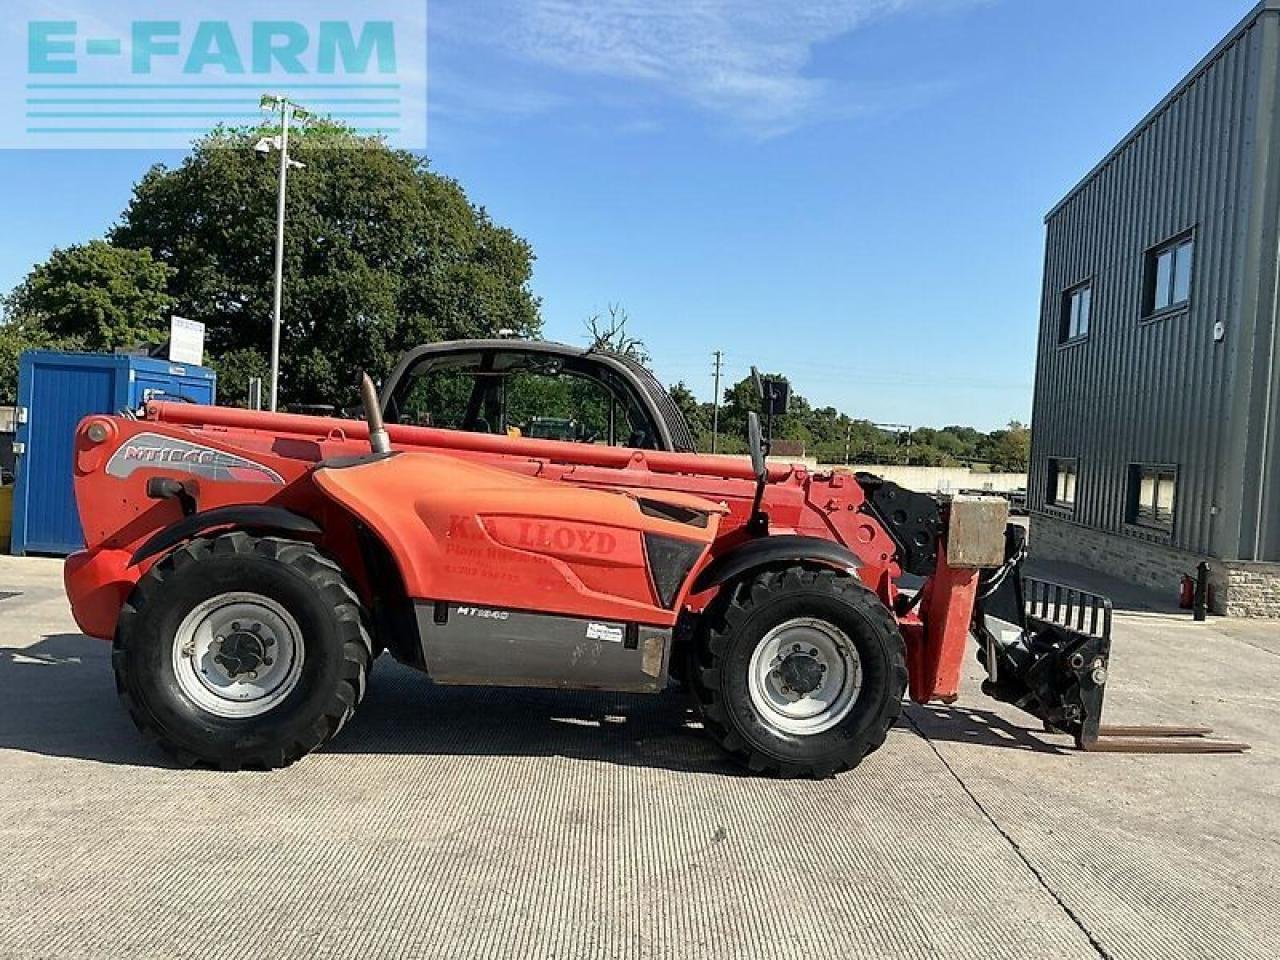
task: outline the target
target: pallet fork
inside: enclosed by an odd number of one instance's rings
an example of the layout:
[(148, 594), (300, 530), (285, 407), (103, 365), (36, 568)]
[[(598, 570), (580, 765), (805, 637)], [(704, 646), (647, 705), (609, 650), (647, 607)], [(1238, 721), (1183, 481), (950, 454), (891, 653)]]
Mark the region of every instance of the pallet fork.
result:
[(978, 657), (989, 673), (982, 690), (994, 698), (1014, 705), (1041, 720), (1046, 730), (1073, 736), (1078, 749), (1088, 752), (1139, 753), (1237, 753), (1250, 749), (1245, 743), (1213, 739), (1211, 727), (1189, 726), (1109, 725), (1101, 724), (1111, 645), (1112, 605), (1108, 598), (1056, 583), (1024, 577), (1020, 571), (1026, 556), (1025, 531), (1011, 524), (1006, 533), (1006, 565), (983, 576), (974, 617), (974, 632), (982, 644)]

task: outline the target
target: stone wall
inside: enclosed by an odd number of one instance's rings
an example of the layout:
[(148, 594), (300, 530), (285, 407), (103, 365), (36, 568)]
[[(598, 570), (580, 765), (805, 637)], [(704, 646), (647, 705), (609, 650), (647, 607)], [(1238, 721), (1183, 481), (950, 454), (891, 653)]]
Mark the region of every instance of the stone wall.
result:
[(1230, 562), (1211, 561), (1211, 582), (1215, 582), (1218, 604), (1228, 615), (1258, 618), (1280, 618), (1280, 563)]
[(1029, 537), (1029, 547), (1032, 555), (1039, 559), (1060, 560), (1082, 565), (1170, 595), (1175, 595), (1183, 573), (1193, 573), (1200, 558), (1182, 551), (1134, 537), (1110, 534), (1049, 515), (1038, 513), (1032, 515)]
[(1222, 561), (1189, 553), (1133, 535), (1105, 533), (1052, 515), (1037, 513), (1031, 516), (1028, 542), (1032, 557), (1048, 560), (1060, 560), (1082, 565), (1175, 597), (1183, 573), (1195, 574), (1198, 563), (1203, 559), (1209, 563), (1213, 612), (1232, 616), (1280, 619), (1280, 563), (1259, 563), (1239, 561)]

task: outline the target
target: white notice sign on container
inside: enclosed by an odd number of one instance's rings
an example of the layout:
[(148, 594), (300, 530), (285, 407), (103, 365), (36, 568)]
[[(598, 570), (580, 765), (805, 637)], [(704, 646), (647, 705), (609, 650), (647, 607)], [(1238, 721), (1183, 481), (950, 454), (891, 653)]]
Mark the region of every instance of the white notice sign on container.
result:
[(205, 335), (205, 324), (176, 316), (172, 316), (171, 323), (169, 358), (170, 362), (199, 366), (203, 365), (203, 359)]

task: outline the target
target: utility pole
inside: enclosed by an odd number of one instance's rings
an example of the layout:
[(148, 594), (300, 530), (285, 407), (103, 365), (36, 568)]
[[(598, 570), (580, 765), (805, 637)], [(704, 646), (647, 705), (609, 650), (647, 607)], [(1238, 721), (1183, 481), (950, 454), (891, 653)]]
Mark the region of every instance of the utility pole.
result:
[(850, 466), (850, 455), (851, 439), (852, 421), (850, 420), (846, 426), (845, 455), (844, 461), (846, 466)]
[(282, 317), (283, 277), (287, 184), (289, 169), (305, 166), (289, 158), (289, 137), (291, 121), (307, 117), (306, 111), (283, 96), (268, 94), (262, 98), (261, 107), (264, 111), (280, 111), (281, 131), (278, 137), (260, 140), (254, 151), (266, 157), (274, 147), (280, 154), (274, 270), (269, 407), (272, 412), (277, 411)]
[(721, 398), (720, 393), (721, 374), (723, 355), (722, 351), (718, 350), (714, 352), (714, 379), (713, 414), (712, 453), (716, 453), (718, 449), (718, 434), (719, 414)]

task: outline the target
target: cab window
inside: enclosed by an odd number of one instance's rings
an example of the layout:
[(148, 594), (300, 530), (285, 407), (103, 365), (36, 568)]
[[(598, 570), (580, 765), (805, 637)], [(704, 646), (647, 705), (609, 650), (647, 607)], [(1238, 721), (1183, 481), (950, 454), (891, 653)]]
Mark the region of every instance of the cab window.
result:
[(409, 389), (399, 398), (398, 423), (453, 429), (463, 429), (469, 399), (475, 382), (473, 372), (455, 368), (436, 370), (429, 376), (413, 377)]
[(565, 367), (559, 358), (493, 355), (433, 358), (409, 373), (396, 390), (390, 416), (398, 423), (507, 436), (645, 448), (653, 448), (656, 434), (638, 402), (623, 380), (610, 371), (599, 372), (602, 380)]

